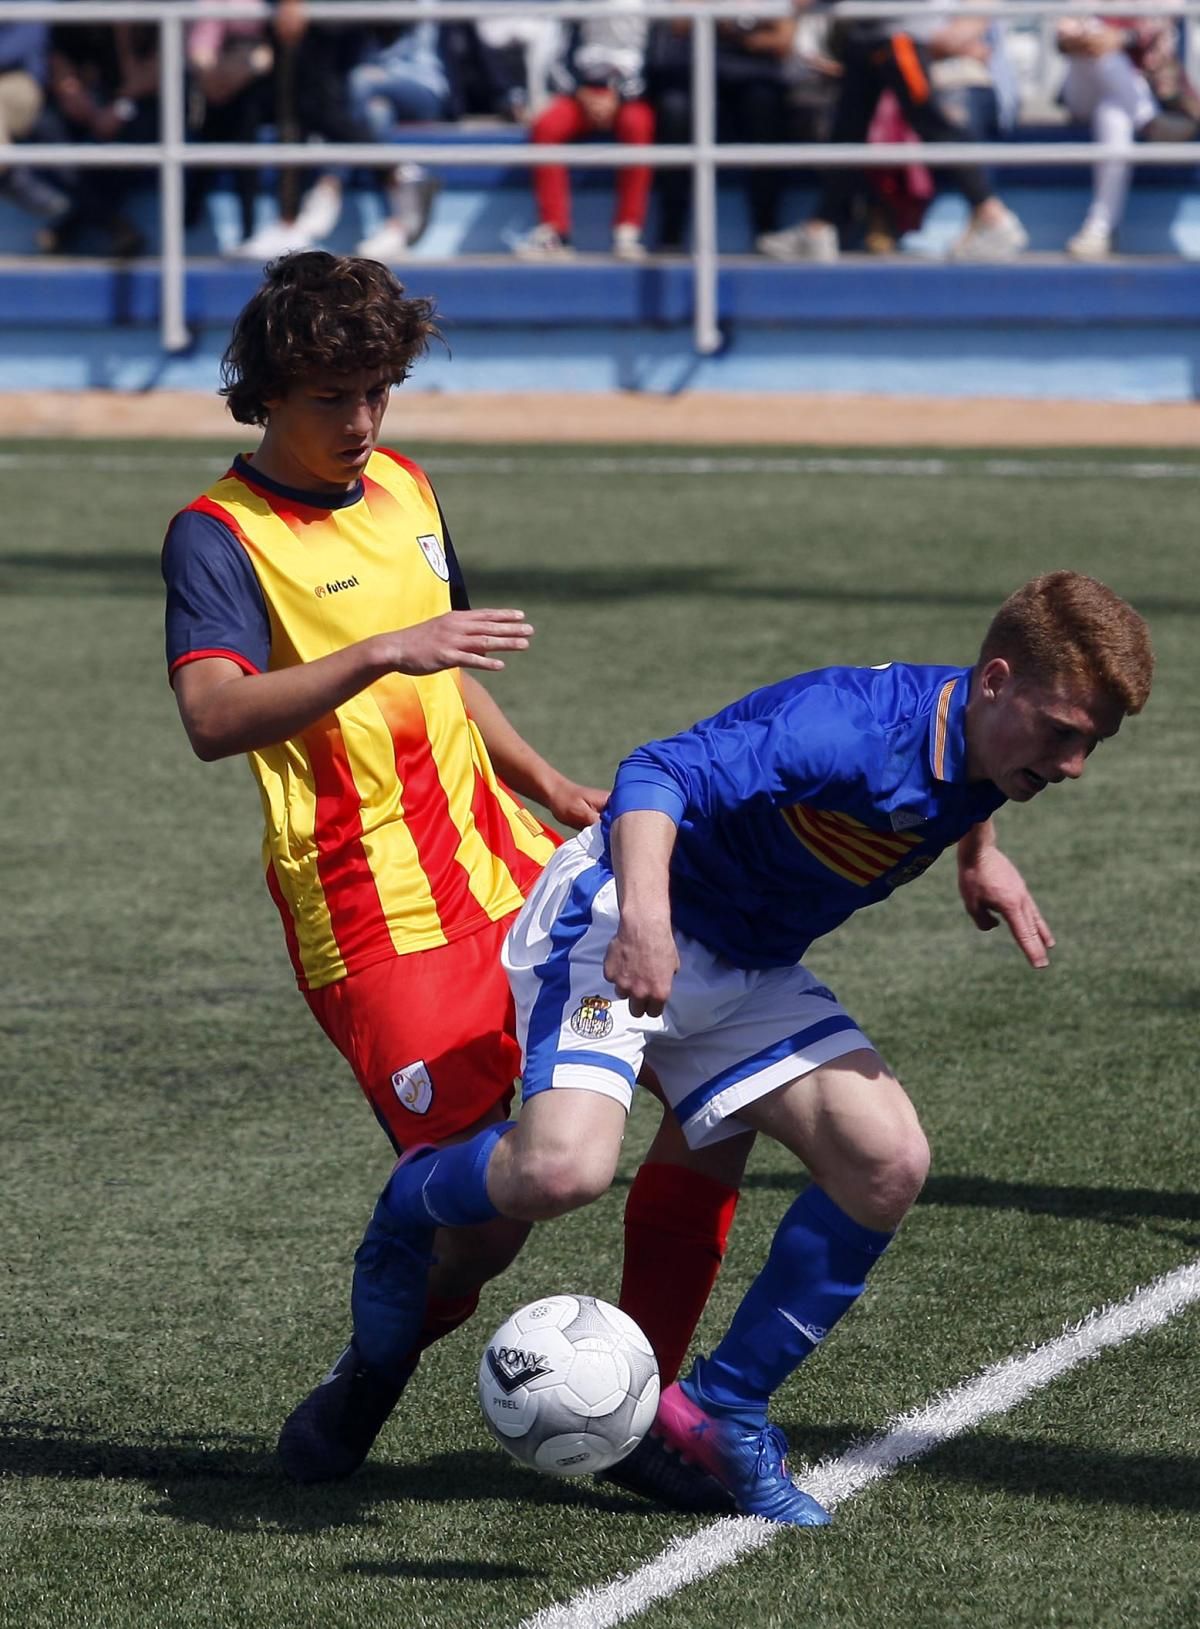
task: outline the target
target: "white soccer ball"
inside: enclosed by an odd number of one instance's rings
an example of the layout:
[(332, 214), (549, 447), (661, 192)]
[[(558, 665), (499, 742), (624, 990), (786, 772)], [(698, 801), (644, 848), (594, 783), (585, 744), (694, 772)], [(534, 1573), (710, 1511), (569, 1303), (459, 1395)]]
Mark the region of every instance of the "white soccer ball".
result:
[(556, 1295), (520, 1308), (497, 1330), (485, 1348), (479, 1368), (478, 1389), (484, 1419), (499, 1443), (521, 1462), (554, 1475), (580, 1475), (603, 1470), (629, 1454), (647, 1432), (656, 1414), (660, 1380), (653, 1349), (636, 1323), (616, 1307), (590, 1296)]

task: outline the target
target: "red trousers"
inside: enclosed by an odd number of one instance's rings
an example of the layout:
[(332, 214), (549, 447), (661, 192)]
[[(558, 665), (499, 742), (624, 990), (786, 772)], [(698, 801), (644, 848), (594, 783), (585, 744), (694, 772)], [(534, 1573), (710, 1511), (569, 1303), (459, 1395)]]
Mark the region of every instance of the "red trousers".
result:
[[(555, 97), (533, 123), (531, 135), (536, 143), (567, 144), (590, 134), (601, 134), (588, 121), (580, 104), (572, 95)], [(535, 167), (533, 183), (540, 221), (553, 227), (562, 237), (570, 236), (571, 216), (570, 188), (567, 169), (560, 165)], [(634, 225), (640, 232), (644, 227), (652, 178), (650, 166), (623, 166), (617, 174), (614, 225)], [(611, 133), (619, 143), (650, 144), (654, 135), (654, 114), (649, 104), (640, 100), (620, 103)]]

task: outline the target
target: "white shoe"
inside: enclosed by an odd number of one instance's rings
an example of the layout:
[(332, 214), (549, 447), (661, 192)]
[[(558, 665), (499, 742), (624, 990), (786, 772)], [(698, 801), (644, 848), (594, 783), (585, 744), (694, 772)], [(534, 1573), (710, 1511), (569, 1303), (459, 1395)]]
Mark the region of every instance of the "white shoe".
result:
[(266, 224), (228, 252), (232, 258), (266, 262), (287, 254), (312, 247), (313, 239), (301, 226), (299, 221), (291, 222), (278, 220)]
[(1019, 219), (1012, 211), (1004, 209), (1000, 220), (986, 224), (973, 221), (951, 249), (949, 258), (956, 261), (971, 262), (990, 262), (1005, 261), (1016, 257), (1028, 247), (1028, 234)]
[(639, 229), (634, 224), (626, 223), (615, 226), (613, 234), (612, 251), (614, 258), (625, 261), (642, 261), (646, 255), (646, 250), (641, 238)]
[(575, 251), (567, 241), (563, 239), (555, 228), (547, 223), (541, 223), (514, 244), (513, 251), (518, 258), (533, 261), (553, 261), (573, 258)]
[(757, 251), (767, 257), (778, 260), (802, 260), (821, 263), (832, 263), (840, 257), (837, 231), (832, 225), (821, 221), (811, 221), (783, 230), (759, 235), (754, 242)]
[(1107, 258), (1114, 252), (1113, 233), (1100, 222), (1085, 221), (1079, 232), (1069, 239), (1065, 246), (1065, 253), (1073, 259), (1084, 261), (1099, 261)]
[(340, 182), (329, 176), (324, 176), (317, 181), (303, 198), (296, 222), (297, 227), (306, 233), (310, 243), (318, 243), (330, 236), (338, 223), (342, 207), (342, 190)]
[(406, 257), (410, 246), (407, 234), (401, 224), (393, 219), (387, 219), (372, 233), (359, 242), (355, 251), (358, 256), (379, 261), (385, 264), (398, 263)]

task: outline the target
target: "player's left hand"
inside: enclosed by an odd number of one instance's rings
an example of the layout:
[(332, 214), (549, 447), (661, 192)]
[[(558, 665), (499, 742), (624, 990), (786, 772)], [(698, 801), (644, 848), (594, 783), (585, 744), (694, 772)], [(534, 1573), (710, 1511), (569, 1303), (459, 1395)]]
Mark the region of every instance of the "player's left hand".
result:
[(556, 819), (576, 831), (595, 824), (608, 801), (609, 791), (583, 786), (563, 778), (556, 785), (547, 799), (546, 806)]
[(990, 844), (969, 860), (960, 860), (958, 875), (960, 893), (968, 913), (981, 931), (989, 931), (1003, 921), (1032, 968), (1042, 968), (1049, 964), (1049, 950), (1055, 946), (1055, 939), (1018, 869), (999, 848)]

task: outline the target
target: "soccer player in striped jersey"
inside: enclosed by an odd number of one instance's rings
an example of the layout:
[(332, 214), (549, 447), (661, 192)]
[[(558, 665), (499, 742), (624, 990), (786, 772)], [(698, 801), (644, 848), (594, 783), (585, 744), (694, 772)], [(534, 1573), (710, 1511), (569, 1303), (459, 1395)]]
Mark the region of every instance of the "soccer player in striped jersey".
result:
[[(575, 830), (596, 821), (607, 794), (563, 777), (523, 740), (472, 672), (502, 670), (506, 654), (527, 649), (533, 630), (517, 608), (473, 609), (437, 497), (420, 467), (377, 443), (389, 395), (436, 334), (430, 302), (410, 297), (381, 263), (311, 251), (277, 260), (237, 321), (223, 365), (224, 395), (237, 422), (262, 426), (262, 442), (171, 521), (163, 550), (169, 671), (187, 737), (202, 760), (246, 753), (265, 810), (264, 868), (300, 988), (319, 1023), (346, 1058), (396, 1152), (459, 1139), (506, 1120), (521, 1059), (499, 947), (518, 907), (560, 840), (517, 800), (527, 796)], [(509, 1263), (529, 1229), (521, 1218), (497, 1218), (485, 1228), (442, 1229), (417, 1260), (371, 1226), (358, 1253), (353, 1339), (327, 1378), (291, 1415), (279, 1439), (282, 1463), (292, 1477), (309, 1482), (347, 1474), (361, 1463), (425, 1349), (472, 1313), (482, 1284)], [(693, 1155), (667, 1116), (629, 1195), (622, 1305), (649, 1333), (666, 1376), (678, 1370), (715, 1275), (735, 1205), (741, 1157)], [(391, 1281), (407, 1294), (399, 1323), (387, 1309)]]
[(1028, 802), (1051, 784), (1080, 777), (1091, 752), (1147, 701), (1153, 667), (1143, 619), (1106, 586), (1073, 572), (1038, 577), (1009, 598), (994, 618), (974, 667), (826, 668), (763, 688), (675, 737), (646, 745), (622, 762), (602, 821), (557, 850), (504, 944), (524, 1055), (524, 1107), (516, 1127), (495, 1125), (467, 1144), (423, 1154), (398, 1167), (379, 1204), (387, 1226), (416, 1249), (439, 1217), (463, 1224), (497, 1215), (543, 1218), (586, 1204), (610, 1184), (634, 1082), (648, 1060), (694, 1149), (761, 1131), (795, 1154), (812, 1178), (782, 1218), (765, 1264), (715, 1350), (664, 1391), (649, 1443), (664, 1459), (690, 1462), (714, 1478), (740, 1512), (798, 1526), (823, 1525), (829, 1515), (788, 1477), (784, 1436), (767, 1418), (769, 1398), (850, 1308), (923, 1185), (929, 1152), (913, 1103), (860, 1027), (801, 962), (812, 941), (923, 873), (947, 847), (957, 847), (961, 897), (981, 929), (1004, 919), (1031, 966), (1045, 967), (1054, 940), (1019, 872), (997, 847), (991, 817), (1005, 801)]

